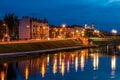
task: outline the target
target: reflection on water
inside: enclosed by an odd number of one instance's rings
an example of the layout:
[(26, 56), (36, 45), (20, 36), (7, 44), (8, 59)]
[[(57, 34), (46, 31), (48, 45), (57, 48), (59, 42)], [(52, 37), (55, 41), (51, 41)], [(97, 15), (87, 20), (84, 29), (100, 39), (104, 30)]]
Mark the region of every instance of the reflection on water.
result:
[(1, 80), (5, 80), (5, 75), (4, 71), (1, 71)]
[(46, 70), (45, 72), (45, 67), (43, 62), (42, 65), (41, 69), (42, 67), (41, 71), (42, 77), (44, 77)]
[(111, 68), (112, 70), (111, 74), (111, 78), (114, 78), (115, 76), (116, 63), (116, 56), (112, 56), (111, 61)]
[[(116, 78), (115, 74), (117, 70), (116, 69), (117, 62), (115, 61), (120, 58), (113, 55), (114, 56), (107, 55), (109, 51), (108, 49), (111, 47), (105, 47), (107, 48), (91, 49), (87, 50), (89, 49), (75, 51), (69, 52), (61, 52), (53, 54), (48, 54), (40, 56), (36, 58), (33, 58), (20, 61), (16, 62), (9, 63), (5, 63), (0, 65), (0, 76), (1, 80), (7, 80), (5, 79), (12, 80), (12, 79), (19, 80), (34, 80), (33, 77), (33, 76), (39, 78), (36, 80), (40, 79), (51, 80), (50, 78), (53, 76), (55, 77), (57, 74), (57, 77), (67, 77), (65, 76), (71, 74), (72, 77), (76, 76), (77, 78), (77, 80), (80, 79), (84, 79), (81, 75), (85, 76), (89, 76), (89, 78), (93, 79), (94, 77), (94, 73), (99, 76), (100, 75), (104, 74), (105, 73), (99, 74), (104, 71), (110, 72), (108, 78), (107, 78), (108, 80), (111, 78)], [(106, 55), (101, 55), (101, 51), (103, 54), (103, 51), (106, 52)], [(53, 77), (53, 80), (57, 80), (59, 79), (54, 79)], [(93, 71), (97, 71), (96, 73)], [(66, 80), (65, 78), (64, 80)], [(105, 50), (107, 51), (104, 51)], [(105, 67), (102, 67), (103, 66)]]
[(62, 61), (61, 69), (61, 73), (63, 77), (65, 71), (64, 66), (65, 66), (64, 61)]
[(6, 80), (6, 74), (7, 70), (6, 72), (7, 68), (7, 64), (5, 62), (2, 67), (1, 65), (0, 72), (0, 76), (1, 80)]
[(53, 65), (53, 73), (55, 74), (57, 71), (57, 55), (54, 56)]
[(25, 71), (25, 79), (28, 80), (29, 72), (28, 66), (26, 66)]
[(95, 54), (94, 56), (93, 54), (93, 64), (94, 70), (98, 69), (99, 60), (98, 55), (99, 54)]
[(67, 64), (67, 72), (69, 72), (70, 68), (70, 61), (68, 59)]
[(81, 59), (80, 57), (81, 66), (80, 64), (81, 68), (82, 72), (84, 69), (84, 64), (85, 66), (84, 62), (85, 64), (85, 59), (83, 54), (81, 54)]
[(79, 56), (80, 60), (80, 66), (82, 71), (84, 71), (85, 59), (88, 59), (88, 50), (81, 50), (80, 57)]
[(78, 56), (76, 56), (75, 59), (75, 69), (77, 73), (78, 67)]
[(115, 70), (116, 66), (116, 56), (112, 56), (111, 62), (111, 66), (112, 70)]

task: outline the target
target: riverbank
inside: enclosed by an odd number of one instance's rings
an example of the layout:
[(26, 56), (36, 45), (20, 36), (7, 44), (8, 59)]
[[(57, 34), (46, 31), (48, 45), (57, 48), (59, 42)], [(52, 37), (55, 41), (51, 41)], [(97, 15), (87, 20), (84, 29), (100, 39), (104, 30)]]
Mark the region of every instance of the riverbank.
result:
[(112, 38), (92, 38), (91, 40), (93, 44), (99, 45), (103, 45), (114, 44), (112, 45), (118, 44), (116, 45), (120, 44), (120, 38), (114, 38), (110, 37)]
[(81, 42), (71, 39), (67, 40), (63, 40), (51, 41), (40, 42), (28, 43), (22, 43), (8, 44), (0, 44), (0, 56), (10, 56), (8, 57), (12, 56), (10, 57), (18, 56), (22, 56), (30, 54), (41, 53), (43, 53), (57, 51), (70, 50), (81, 49), (93, 47), (98, 47), (94, 45), (89, 46), (85, 46), (81, 44)]

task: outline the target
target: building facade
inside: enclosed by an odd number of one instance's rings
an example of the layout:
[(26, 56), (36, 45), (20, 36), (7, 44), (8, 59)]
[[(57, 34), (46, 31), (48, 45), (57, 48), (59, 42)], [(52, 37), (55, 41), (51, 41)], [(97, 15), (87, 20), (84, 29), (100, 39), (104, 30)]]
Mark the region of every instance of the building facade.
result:
[(42, 20), (37, 19), (28, 17), (29, 16), (26, 16), (22, 18), (19, 23), (19, 38), (20, 40), (33, 39), (48, 39), (49, 37), (49, 27), (48, 23), (46, 19)]
[(53, 26), (55, 27), (51, 27), (50, 34), (50, 38), (79, 38), (81, 35), (81, 33), (84, 28), (80, 26), (68, 26), (64, 27), (56, 26), (57, 27)]

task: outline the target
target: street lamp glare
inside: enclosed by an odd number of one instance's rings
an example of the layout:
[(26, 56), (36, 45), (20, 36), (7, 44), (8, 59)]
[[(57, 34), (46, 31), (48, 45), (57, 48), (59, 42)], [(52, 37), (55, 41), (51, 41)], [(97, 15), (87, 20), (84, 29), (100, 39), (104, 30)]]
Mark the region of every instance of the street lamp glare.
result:
[(113, 29), (112, 28), (112, 33), (115, 34), (117, 34), (117, 30)]
[(63, 29), (65, 26), (66, 28), (66, 24), (62, 24)]
[(77, 33), (80, 31), (76, 30), (76, 34)]
[(4, 24), (3, 22), (3, 26), (6, 26), (5, 22)]

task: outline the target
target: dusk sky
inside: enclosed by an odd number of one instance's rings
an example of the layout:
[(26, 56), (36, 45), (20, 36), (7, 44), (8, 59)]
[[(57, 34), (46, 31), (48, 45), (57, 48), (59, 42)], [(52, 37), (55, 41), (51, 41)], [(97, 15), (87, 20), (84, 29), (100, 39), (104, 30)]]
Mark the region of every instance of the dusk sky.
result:
[(112, 28), (117, 29), (119, 29), (118, 30), (120, 34), (120, 0), (1, 0), (0, 3), (0, 19), (4, 19), (3, 18), (6, 13), (13, 13), (19, 17), (20, 20), (22, 16), (28, 16), (35, 17), (40, 19), (47, 18), (49, 22), (49, 24), (54, 25), (60, 25), (64, 23), (67, 25), (71, 25), (75, 24), (82, 25), (82, 26), (86, 23), (90, 25), (93, 23), (95, 24), (96, 29), (98, 29), (108, 31), (110, 32)]

